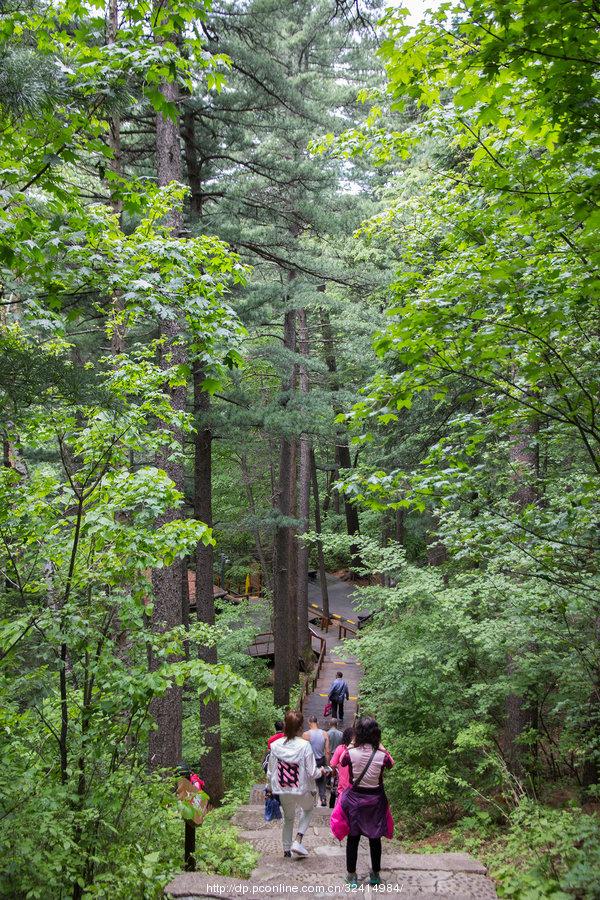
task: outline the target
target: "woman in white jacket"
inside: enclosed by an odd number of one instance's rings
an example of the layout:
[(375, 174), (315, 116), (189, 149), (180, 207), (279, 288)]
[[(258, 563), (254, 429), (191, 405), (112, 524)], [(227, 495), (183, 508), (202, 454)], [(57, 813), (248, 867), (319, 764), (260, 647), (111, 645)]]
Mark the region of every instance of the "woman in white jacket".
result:
[[(327, 767), (317, 767), (311, 744), (300, 736), (303, 729), (303, 718), (301, 713), (292, 710), (285, 713), (284, 736), (271, 744), (268, 773), (272, 793), (279, 796), (283, 814), (283, 848), (285, 857), (305, 857), (309, 853), (302, 844), (302, 840), (313, 816), (316, 790), (315, 779), (327, 774)], [(296, 840), (292, 841), (295, 813), (297, 805), (302, 809)]]

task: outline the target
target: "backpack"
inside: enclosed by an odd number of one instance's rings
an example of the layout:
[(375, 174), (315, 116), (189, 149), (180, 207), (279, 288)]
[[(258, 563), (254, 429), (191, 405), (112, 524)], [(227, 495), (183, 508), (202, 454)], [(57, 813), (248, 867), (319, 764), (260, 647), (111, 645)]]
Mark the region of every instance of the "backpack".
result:
[(342, 680), (342, 683), (337, 685), (330, 691), (329, 698), (330, 700), (338, 702), (342, 701), (345, 698), (347, 686), (345, 680)]

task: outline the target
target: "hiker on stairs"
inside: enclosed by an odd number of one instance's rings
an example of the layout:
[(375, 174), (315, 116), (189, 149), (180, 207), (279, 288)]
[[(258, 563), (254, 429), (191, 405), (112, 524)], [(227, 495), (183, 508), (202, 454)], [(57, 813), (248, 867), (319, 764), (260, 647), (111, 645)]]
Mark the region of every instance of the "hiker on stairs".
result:
[(329, 743), (329, 749), (332, 757), (337, 748), (343, 741), (343, 732), (338, 729), (338, 722), (336, 718), (331, 718), (329, 725), (328, 733)]
[(377, 722), (371, 717), (361, 717), (356, 724), (354, 744), (347, 748), (341, 757), (339, 764), (350, 769), (350, 786), (342, 795), (332, 814), (331, 823), (332, 832), (339, 839), (343, 831), (347, 836), (346, 854), (347, 870), (346, 882), (352, 890), (358, 887), (356, 867), (360, 837), (365, 835), (369, 840), (371, 863), (369, 885), (376, 886), (381, 884), (380, 872), (381, 862), (381, 837), (392, 838), (393, 822), (383, 784), (383, 772), (394, 765), (393, 759), (381, 743), (381, 731)]
[[(317, 716), (311, 716), (309, 719), (309, 730), (303, 733), (303, 738), (308, 741), (312, 747), (317, 766), (323, 767), (328, 765), (330, 757), (329, 735), (324, 730), (319, 728)], [(316, 783), (320, 798), (321, 806), (327, 806), (326, 793), (326, 779), (324, 776), (317, 779)]]
[(328, 698), (332, 706), (332, 716), (337, 719), (341, 725), (344, 719), (344, 701), (350, 698), (348, 685), (341, 671), (336, 672), (336, 679), (333, 681), (329, 691)]
[(343, 742), (343, 732), (338, 729), (337, 724), (337, 719), (333, 718), (330, 720), (328, 732), (330, 756), (328, 760), (329, 766), (334, 770), (327, 780), (327, 786), (330, 791), (329, 805), (332, 809), (335, 804), (337, 796), (337, 786), (338, 778), (332, 762), (334, 756), (337, 749)]
[(284, 723), (280, 720), (275, 721), (275, 733), (269, 737), (267, 741), (267, 745), (270, 751), (271, 744), (276, 740), (280, 738), (284, 737)]
[[(268, 768), (269, 783), (273, 794), (279, 795), (283, 816), (283, 830), (282, 835), (284, 856), (300, 858), (308, 856), (308, 852), (301, 842), (313, 816), (314, 808), (315, 778), (319, 777), (324, 779), (329, 770), (326, 766), (317, 766), (311, 744), (300, 736), (303, 726), (303, 715), (295, 710), (290, 710), (285, 714), (284, 737), (274, 741), (271, 746)], [(301, 810), (300, 820), (296, 839), (292, 841), (295, 813), (297, 805)]]

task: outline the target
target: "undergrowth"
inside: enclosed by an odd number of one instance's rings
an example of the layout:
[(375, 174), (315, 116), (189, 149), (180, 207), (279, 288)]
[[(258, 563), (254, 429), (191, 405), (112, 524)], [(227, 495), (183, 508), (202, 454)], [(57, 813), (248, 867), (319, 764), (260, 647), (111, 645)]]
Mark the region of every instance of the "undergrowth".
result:
[(600, 897), (600, 817), (595, 813), (587, 813), (578, 808), (557, 809), (526, 798), (522, 800), (503, 827), (485, 811), (463, 817), (452, 829), (422, 841), (404, 842), (404, 848), (412, 853), (460, 851), (474, 855), (486, 865), (490, 876), (495, 881), (498, 896), (521, 900), (595, 900)]

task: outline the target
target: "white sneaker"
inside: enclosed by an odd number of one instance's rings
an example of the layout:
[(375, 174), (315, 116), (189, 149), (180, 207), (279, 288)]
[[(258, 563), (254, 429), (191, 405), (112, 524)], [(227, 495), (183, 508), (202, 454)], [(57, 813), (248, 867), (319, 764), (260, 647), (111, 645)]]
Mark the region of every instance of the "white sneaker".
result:
[(308, 856), (308, 850), (299, 842), (296, 839), (292, 844), (291, 849), (291, 853), (303, 858)]

